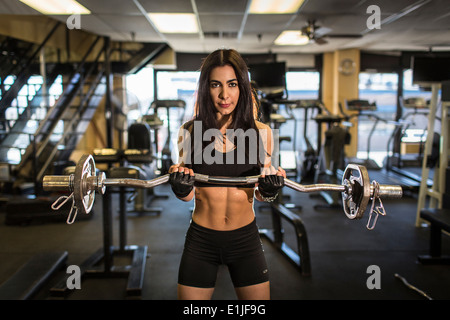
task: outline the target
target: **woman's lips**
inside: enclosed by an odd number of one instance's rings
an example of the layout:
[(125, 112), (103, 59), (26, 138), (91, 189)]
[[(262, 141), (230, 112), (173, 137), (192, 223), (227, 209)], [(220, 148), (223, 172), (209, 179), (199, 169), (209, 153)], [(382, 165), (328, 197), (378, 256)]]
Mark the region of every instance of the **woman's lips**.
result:
[(223, 104), (219, 103), (219, 106), (222, 108), (226, 108), (230, 107), (230, 104)]

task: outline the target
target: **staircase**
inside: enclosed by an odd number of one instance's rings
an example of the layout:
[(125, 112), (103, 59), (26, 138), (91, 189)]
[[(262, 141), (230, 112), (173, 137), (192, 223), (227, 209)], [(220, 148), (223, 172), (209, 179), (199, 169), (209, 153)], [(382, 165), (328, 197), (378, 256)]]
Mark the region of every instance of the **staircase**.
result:
[[(45, 62), (42, 54), (59, 28), (65, 28), (59, 21), (53, 27), (41, 43), (32, 43), (0, 35), (0, 164), (12, 167), (14, 176), (17, 180), (34, 184), (36, 194), (39, 190), (43, 176), (49, 174), (62, 174), (61, 170), (68, 165), (71, 155), (84, 135), (101, 101), (112, 91), (107, 89), (111, 82), (111, 73), (127, 74), (137, 72), (167, 49), (168, 45), (164, 43), (112, 43), (107, 37), (92, 35), (86, 37), (87, 48), (84, 53), (82, 48), (77, 48), (77, 55), (72, 55), (67, 47), (67, 59), (63, 62), (59, 55), (51, 61)], [(76, 61), (68, 61), (75, 56)], [(107, 98), (104, 105), (108, 104)], [(12, 151), (15, 156), (11, 156)]]
[[(104, 44), (98, 52), (94, 52), (96, 45), (102, 41), (102, 37), (97, 37), (92, 43), (80, 62), (75, 64), (63, 63), (46, 64), (45, 87), (43, 82), (39, 85), (34, 85), (29, 82), (33, 76), (39, 76), (39, 62), (37, 58), (39, 52), (57, 28), (58, 23), (39, 46), (22, 44), (20, 48), (28, 48), (21, 52), (20, 62), (15, 63), (18, 67), (11, 68), (8, 72), (2, 72), (0, 111), (0, 163), (12, 163), (11, 158), (7, 153), (13, 148), (20, 151), (21, 159), (14, 169), (17, 175), (26, 182), (34, 182), (41, 181), (44, 175), (54, 171), (58, 164), (67, 164), (72, 153), (83, 136), (98, 106), (106, 93), (105, 64), (100, 58), (104, 52)], [(44, 88), (51, 88), (53, 84), (65, 88), (58, 97), (53, 97), (54, 103), (50, 104), (50, 97), (44, 92)], [(12, 64), (5, 58), (0, 61), (0, 65), (6, 66)], [(0, 46), (7, 48), (11, 40), (6, 38)], [(13, 80), (12, 84), (5, 84), (5, 79)], [(19, 93), (28, 92), (25, 96)], [(88, 60), (94, 54), (95, 58)]]

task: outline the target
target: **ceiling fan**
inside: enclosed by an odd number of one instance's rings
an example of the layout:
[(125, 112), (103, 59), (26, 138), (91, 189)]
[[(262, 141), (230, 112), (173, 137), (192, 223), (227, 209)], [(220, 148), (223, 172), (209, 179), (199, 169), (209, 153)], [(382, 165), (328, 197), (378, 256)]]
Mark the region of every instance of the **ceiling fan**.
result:
[(322, 45), (329, 42), (325, 39), (327, 37), (332, 38), (330, 37), (337, 38), (359, 38), (363, 36), (360, 34), (330, 34), (332, 31), (332, 29), (326, 27), (322, 27), (317, 25), (315, 20), (308, 20), (307, 25), (301, 29), (301, 33), (309, 38), (310, 42), (315, 44)]

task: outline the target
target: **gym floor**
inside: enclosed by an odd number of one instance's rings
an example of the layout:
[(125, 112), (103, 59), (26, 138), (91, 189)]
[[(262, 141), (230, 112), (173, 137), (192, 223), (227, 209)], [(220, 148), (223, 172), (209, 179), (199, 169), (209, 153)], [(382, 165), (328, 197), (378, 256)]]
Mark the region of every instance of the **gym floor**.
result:
[[(391, 300), (425, 300), (423, 296), (408, 288), (393, 275), (398, 274), (434, 299), (450, 299), (450, 278), (449, 267), (444, 265), (423, 265), (417, 262), (417, 255), (428, 254), (429, 227), (415, 227), (417, 199), (406, 196), (399, 200), (383, 200), (387, 215), (379, 218), (376, 228), (370, 231), (365, 228), (367, 221), (367, 212), (362, 220), (348, 220), (341, 209), (314, 209), (315, 204), (324, 204), (324, 199), (284, 188), (285, 195), (291, 198), (287, 202), (303, 207), (298, 213), (305, 225), (309, 243), (312, 275), (306, 278), (263, 237), (263, 241), (271, 279), (271, 298), (275, 300), (372, 300), (376, 299)], [(163, 207), (162, 215), (127, 216), (127, 245), (147, 245), (149, 256), (146, 265), (143, 290), (141, 298), (147, 300), (176, 300), (177, 273), (184, 242), (184, 236), (190, 222), (190, 208), (194, 203), (183, 203), (173, 196), (168, 185), (157, 186), (155, 192), (169, 194), (169, 199), (155, 200), (151, 205)], [(68, 251), (68, 265), (78, 265), (103, 246), (102, 217), (102, 199), (97, 195), (92, 218), (87, 220), (78, 220), (72, 225), (61, 223), (32, 224), (24, 226), (12, 226), (4, 224), (5, 212), (0, 213), (0, 284), (12, 276), (20, 266), (37, 253)], [(89, 300), (124, 299), (127, 279), (123, 278), (113, 279), (95, 279), (89, 278), (81, 282), (81, 290), (74, 290), (64, 299)], [(226, 268), (222, 268), (219, 272), (213, 299), (220, 300), (236, 299)], [(368, 267), (374, 265), (380, 267), (381, 289), (368, 289), (366, 282), (373, 273), (368, 273)], [(260, 209), (260, 202), (255, 207), (257, 222), (260, 228), (271, 228), (270, 211)], [(41, 300), (56, 299), (49, 294), (49, 287), (67, 274), (62, 270), (33, 298)], [(293, 229), (290, 224), (284, 223), (286, 243), (296, 249)], [(118, 245), (118, 213), (115, 204), (113, 213), (114, 245)], [(450, 250), (449, 236), (442, 235), (442, 251), (447, 254)], [(117, 202), (118, 194), (112, 194), (113, 201)]]

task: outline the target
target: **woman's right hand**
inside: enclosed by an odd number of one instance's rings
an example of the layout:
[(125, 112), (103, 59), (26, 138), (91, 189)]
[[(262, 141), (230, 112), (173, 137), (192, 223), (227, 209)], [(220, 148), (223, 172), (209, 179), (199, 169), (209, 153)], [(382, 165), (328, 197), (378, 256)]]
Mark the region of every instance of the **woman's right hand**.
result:
[(193, 170), (186, 167), (181, 166), (181, 164), (174, 164), (169, 169), (169, 182), (175, 195), (179, 198), (187, 201), (191, 199), (186, 199), (191, 193), (193, 189), (195, 180), (194, 179), (194, 174)]

